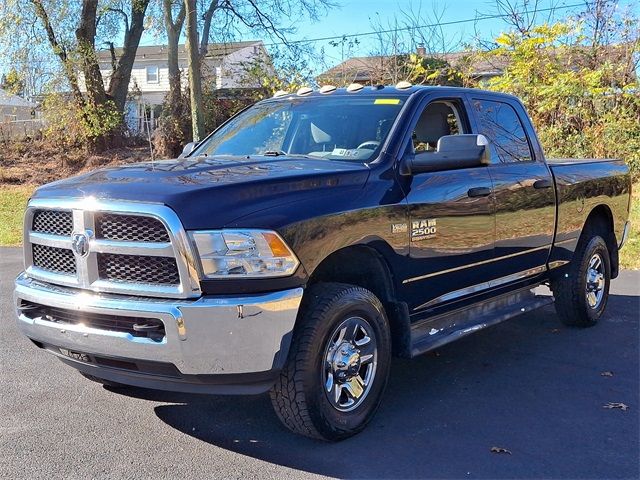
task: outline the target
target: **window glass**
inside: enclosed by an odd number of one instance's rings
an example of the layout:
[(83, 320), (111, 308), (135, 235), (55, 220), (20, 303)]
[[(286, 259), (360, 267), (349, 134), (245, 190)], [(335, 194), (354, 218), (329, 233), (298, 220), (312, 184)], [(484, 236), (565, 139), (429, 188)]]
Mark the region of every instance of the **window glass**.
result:
[(403, 99), (397, 98), (358, 96), (338, 96), (334, 97), (286, 98), (259, 103), (230, 120), (200, 145), (193, 155), (231, 155), (236, 156), (259, 155), (274, 156), (283, 154), (308, 156), (330, 160), (366, 161), (374, 158), (380, 150), (403, 104)]
[(413, 144), (413, 148), (416, 153), (436, 151), (438, 141), (442, 136), (459, 134), (464, 133), (462, 127), (459, 123), (460, 117), (452, 104), (443, 102), (434, 102), (425, 107), (417, 123), (412, 136)]
[(158, 83), (159, 80), (158, 75), (158, 66), (149, 66), (146, 68), (147, 82), (148, 83)]
[(514, 108), (506, 103), (495, 101), (475, 99), (473, 103), (479, 123), (479, 133), (483, 135), (489, 140), (493, 157), (503, 163), (531, 161), (532, 155), (523, 126)]

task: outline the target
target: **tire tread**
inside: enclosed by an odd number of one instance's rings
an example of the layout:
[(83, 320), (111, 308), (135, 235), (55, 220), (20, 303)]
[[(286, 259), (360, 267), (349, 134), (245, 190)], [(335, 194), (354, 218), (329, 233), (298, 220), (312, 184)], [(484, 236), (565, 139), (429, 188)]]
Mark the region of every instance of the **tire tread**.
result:
[[(366, 296), (367, 300), (375, 303), (381, 309), (383, 308), (377, 297), (367, 290), (357, 286), (339, 283), (319, 283), (311, 286), (305, 296), (308, 301), (304, 301), (301, 310), (302, 315), (296, 327), (288, 359), (278, 379), (270, 392), (271, 401), (277, 415), (284, 425), (292, 431), (307, 437), (323, 440), (327, 440), (326, 436), (322, 435), (313, 423), (305, 396), (303, 380), (313, 347), (313, 339), (324, 317), (342, 296), (355, 293), (361, 296)], [(347, 430), (334, 429), (336, 438), (351, 435)]]

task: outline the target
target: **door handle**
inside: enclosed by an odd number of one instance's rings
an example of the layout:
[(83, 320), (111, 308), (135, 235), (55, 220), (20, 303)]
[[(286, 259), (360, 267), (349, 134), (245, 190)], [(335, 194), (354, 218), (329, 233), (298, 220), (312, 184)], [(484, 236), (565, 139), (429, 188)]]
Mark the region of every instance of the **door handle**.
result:
[(551, 180), (547, 179), (542, 179), (538, 180), (533, 183), (533, 187), (536, 189), (542, 189), (551, 188), (552, 184)]
[(467, 193), (468, 193), (468, 197), (484, 197), (489, 196), (492, 192), (491, 188), (485, 187), (473, 187), (475, 188), (470, 188)]

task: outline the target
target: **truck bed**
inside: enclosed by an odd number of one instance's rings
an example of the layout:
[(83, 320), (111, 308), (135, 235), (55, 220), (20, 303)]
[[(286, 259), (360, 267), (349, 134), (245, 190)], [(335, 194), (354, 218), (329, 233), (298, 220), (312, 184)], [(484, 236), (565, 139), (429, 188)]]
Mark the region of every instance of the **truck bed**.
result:
[(604, 204), (609, 209), (608, 213), (612, 223), (617, 243), (621, 242), (625, 221), (628, 217), (630, 205), (630, 181), (628, 169), (624, 162), (618, 159), (548, 159), (547, 162), (555, 179), (558, 208), (556, 234), (551, 260), (560, 260), (566, 256), (565, 254), (574, 250), (588, 215), (596, 206)]

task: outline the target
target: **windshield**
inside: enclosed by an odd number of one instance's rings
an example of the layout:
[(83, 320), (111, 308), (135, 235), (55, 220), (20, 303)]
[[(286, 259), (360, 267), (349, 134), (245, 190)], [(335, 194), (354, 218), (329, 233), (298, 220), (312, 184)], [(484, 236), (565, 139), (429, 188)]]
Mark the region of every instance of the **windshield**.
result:
[(202, 143), (192, 155), (272, 156), (285, 155), (301, 155), (336, 160), (365, 161), (376, 156), (403, 104), (403, 100), (398, 98), (352, 97), (342, 97), (299, 98), (278, 100), (257, 104), (233, 118)]

